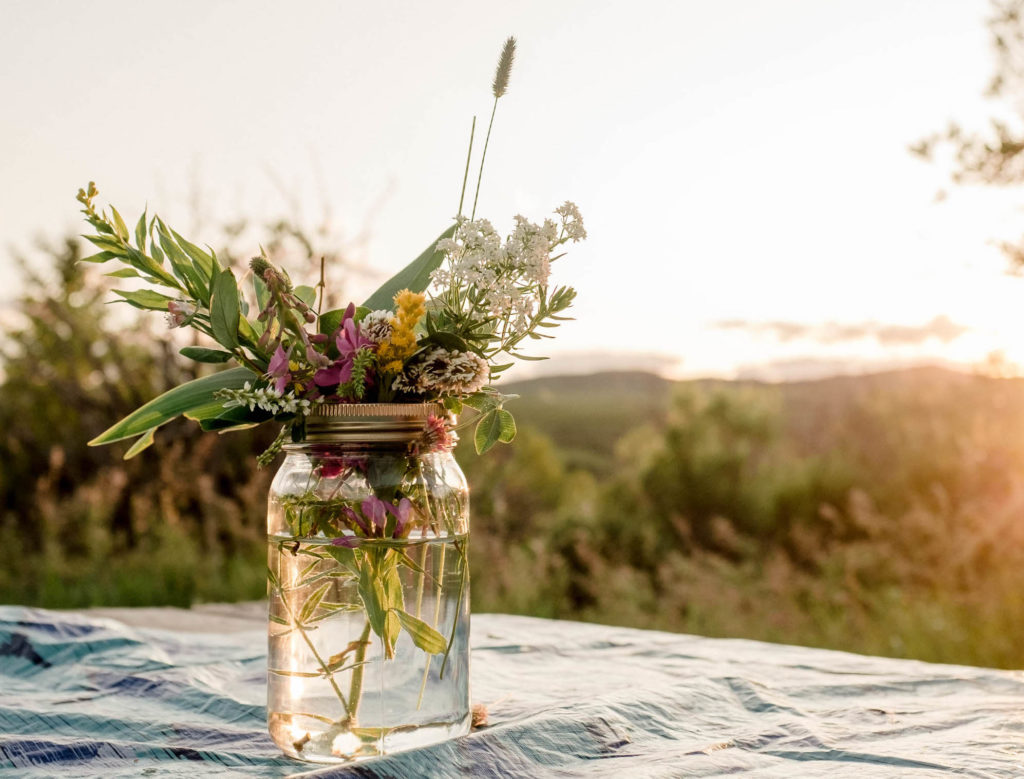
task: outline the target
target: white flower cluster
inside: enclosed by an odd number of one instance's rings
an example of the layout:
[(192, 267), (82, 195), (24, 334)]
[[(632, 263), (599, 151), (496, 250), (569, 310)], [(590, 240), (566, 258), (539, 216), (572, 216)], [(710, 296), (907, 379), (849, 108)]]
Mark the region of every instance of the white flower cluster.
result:
[(224, 408), (247, 407), (251, 411), (259, 409), (275, 415), (286, 413), (299, 413), (306, 415), (310, 413), (313, 403), (309, 400), (296, 397), (292, 391), (282, 394), (272, 387), (259, 387), (254, 389), (250, 382), (245, 382), (242, 389), (224, 389), (218, 390), (215, 396), (225, 400)]
[(573, 242), (577, 242), (586, 238), (587, 234), (583, 224), (582, 217), (577, 206), (572, 201), (566, 201), (563, 205), (556, 209), (556, 213), (561, 217), (562, 224), (562, 228), (567, 238)]
[(573, 203), (568, 201), (556, 210), (561, 224), (549, 219), (539, 226), (520, 215), (515, 216), (515, 228), (504, 243), (488, 220), (460, 220), (453, 237), (440, 240), (436, 248), (446, 255), (446, 262), (432, 273), (432, 282), (439, 289), (454, 287), (473, 287), (482, 292), (488, 315), (511, 322), (514, 329), (520, 330), (526, 327), (535, 310), (539, 297), (539, 288), (547, 285), (550, 274), (551, 251), (566, 240), (579, 241), (586, 236), (579, 210)]
[(405, 368), (404, 372), (394, 380), (393, 390), (416, 394), (436, 393), (441, 394), (468, 395), (479, 391), (489, 380), (489, 367), (486, 361), (472, 352), (463, 352), (436, 347), (426, 352)]
[(385, 310), (377, 310), (369, 313), (364, 317), (360, 323), (360, 334), (378, 346), (389, 338), (393, 329), (391, 321), (395, 313)]

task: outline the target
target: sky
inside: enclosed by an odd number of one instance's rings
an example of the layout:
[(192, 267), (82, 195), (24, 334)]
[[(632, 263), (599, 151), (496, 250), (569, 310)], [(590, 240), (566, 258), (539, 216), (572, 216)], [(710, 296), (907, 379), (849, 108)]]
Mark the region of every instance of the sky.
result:
[(948, 185), (948, 170), (909, 155), (908, 146), (953, 121), (980, 128), (993, 108), (981, 97), (992, 69), (985, 2), (970, 0), (684, 0), (467, 2), (195, 0), (166, 4), (113, 1), (0, 0), (0, 302), (9, 307), (19, 287), (9, 249), (26, 250), (36, 238), (81, 230), (73, 193), (91, 179), (130, 222), (147, 206), (199, 244), (225, 220), (290, 215), (313, 225), (328, 219), (339, 250), (377, 275), (350, 279), (343, 295), (358, 300), (415, 256), (449, 223), (457, 208), (471, 118), (485, 127), (491, 108), (490, 82), (502, 42), (510, 33), (519, 40), (509, 91), (499, 102), (477, 212), (506, 232), (518, 212), (538, 222), (568, 198), (580, 206), (590, 236), (556, 264), (556, 280), (578, 288), (575, 317), (540, 351), (553, 359), (521, 366), (516, 375), (640, 368), (675, 377), (710, 376), (784, 379), (884, 368), (923, 361), (971, 367), (998, 350), (1012, 363), (1024, 363), (1021, 309), (1024, 281), (1010, 276), (994, 241), (1024, 233), (1021, 192)]

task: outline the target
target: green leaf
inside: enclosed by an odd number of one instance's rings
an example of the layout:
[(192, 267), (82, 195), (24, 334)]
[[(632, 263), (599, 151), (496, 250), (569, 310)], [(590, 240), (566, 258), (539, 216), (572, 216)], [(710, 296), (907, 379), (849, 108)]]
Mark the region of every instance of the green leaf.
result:
[(121, 255), (110, 251), (101, 251), (101, 252), (82, 258), (79, 262), (104, 263)]
[(435, 331), (428, 336), (428, 340), (446, 349), (463, 352), (471, 351), (465, 341), (457, 335), (453, 333), (444, 331)]
[(445, 651), (447, 645), (443, 635), (425, 622), (400, 609), (393, 609), (401, 625), (409, 634), (415, 646), (429, 654), (439, 654)]
[(441, 265), (445, 254), (436, 250), (436, 245), (440, 240), (452, 237), (457, 226), (453, 224), (440, 234), (418, 257), (383, 284), (362, 304), (371, 310), (392, 309), (395, 294), (404, 289), (408, 289), (414, 292), (423, 292), (430, 283), (430, 274)]
[(89, 442), (92, 447), (134, 437), (164, 424), (185, 412), (211, 402), (215, 391), (225, 388), (241, 389), (246, 381), (254, 381), (255, 375), (246, 368), (238, 367), (196, 379), (174, 388), (150, 401)]
[(112, 252), (115, 256), (120, 257), (124, 255), (124, 250), (122, 246), (117, 240), (101, 236), (97, 236), (83, 235), (84, 238), (92, 243), (100, 249), (107, 252)]
[(167, 304), (174, 299), (151, 290), (126, 291), (120, 290), (114, 290), (115, 294), (119, 295), (125, 300), (137, 308), (149, 310), (168, 311)]
[(378, 577), (374, 575), (373, 568), (368, 559), (364, 558), (360, 570), (360, 577), (358, 585), (358, 592), (366, 610), (368, 620), (373, 631), (379, 636), (383, 637), (386, 629), (386, 611), (384, 590)]
[(214, 256), (205, 252), (197, 246), (193, 244), (172, 229), (168, 228), (171, 234), (180, 247), (203, 273), (207, 279), (213, 279), (216, 273), (220, 272), (220, 267)]
[(314, 614), (323, 598), (332, 585), (332, 582), (326, 582), (306, 599), (296, 621), (301, 625), (306, 623)]
[(499, 421), (499, 433), (498, 440), (503, 443), (511, 443), (514, 439), (517, 433), (517, 429), (515, 421), (512, 414), (508, 411), (500, 408), (496, 413)]
[(115, 208), (111, 204), (110, 208), (113, 216), (116, 233), (123, 241), (127, 242), (129, 238), (129, 232), (125, 222)]
[(147, 224), (147, 214), (145, 211), (140, 217), (135, 228), (135, 233), (136, 245), (141, 252), (145, 252), (146, 248)]
[(165, 256), (155, 241), (151, 237), (150, 242), (150, 255), (158, 264), (162, 266), (165, 258)]
[[(323, 334), (330, 335), (334, 333), (342, 323), (346, 309), (337, 309), (324, 313), (319, 317), (318, 328), (319, 332)], [(353, 317), (356, 322), (361, 321), (371, 310), (363, 306), (356, 307)]]
[(131, 459), (154, 443), (155, 432), (157, 428), (155, 427), (150, 429), (136, 440), (136, 441), (127, 451), (123, 456), (124, 461)]
[(260, 313), (264, 309), (270, 297), (269, 290), (264, 281), (254, 274), (252, 277), (252, 282), (258, 306)]
[(225, 270), (216, 276), (211, 290), (210, 313), (211, 326), (214, 338), (222, 345), (230, 349), (239, 348), (238, 333), (240, 318), (240, 312), (238, 290), (233, 273), (229, 270)]
[(209, 363), (224, 363), (231, 359), (233, 355), (229, 352), (201, 347), (187, 346), (179, 350), (179, 353), (188, 358), (198, 362)]
[(268, 672), (277, 675), (290, 677), (309, 678), (317, 678), (323, 676), (322, 672), (306, 672), (281, 669), (267, 668)]
[(141, 276), (135, 268), (122, 268), (122, 269), (105, 274), (104, 275), (108, 277), (119, 278), (132, 278)]
[(183, 281), (193, 296), (205, 305), (209, 303), (210, 286), (205, 276), (198, 270), (190, 259), (164, 231), (161, 222), (157, 229), (159, 240), (176, 276)]
[(315, 288), (305, 285), (294, 287), (293, 293), (308, 306), (312, 307), (315, 305), (316, 297), (316, 292)]
[(502, 430), (501, 422), (498, 416), (497, 409), (492, 409), (483, 415), (476, 426), (474, 436), (474, 444), (477, 454), (482, 454), (489, 450), (500, 438)]

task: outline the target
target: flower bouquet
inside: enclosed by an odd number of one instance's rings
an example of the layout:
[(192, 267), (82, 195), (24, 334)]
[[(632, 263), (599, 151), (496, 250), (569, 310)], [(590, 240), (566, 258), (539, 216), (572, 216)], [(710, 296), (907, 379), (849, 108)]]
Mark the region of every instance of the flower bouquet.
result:
[[(268, 711), (271, 734), (287, 755), (318, 761), (353, 760), (435, 741), (468, 731), (468, 500), (466, 483), (451, 453), (458, 428), (472, 423), (477, 453), (513, 439), (516, 429), (504, 395), (492, 385), (517, 359), (536, 359), (520, 351), (527, 340), (548, 337), (574, 299), (573, 288), (549, 284), (551, 263), (562, 256), (561, 247), (586, 237), (579, 210), (568, 201), (539, 225), (519, 215), (504, 239), (486, 219), (462, 215), (473, 140), (472, 132), (457, 217), (425, 251), (360, 304), (324, 312), (324, 268), (317, 285), (297, 285), (261, 251), (242, 274), (146, 212), (131, 230), (116, 209), (98, 210), (93, 182), (77, 194), (93, 233), (85, 236), (100, 251), (85, 260), (124, 266), (108, 275), (133, 282), (115, 293), (136, 308), (163, 312), (172, 328), (192, 328), (207, 337), (211, 345), (183, 347), (183, 356), (204, 363), (237, 363), (174, 388), (149, 402), (90, 442), (95, 445), (135, 438), (125, 457), (135, 456), (153, 442), (158, 427), (183, 414), (205, 430), (230, 431), (270, 422), (281, 426), (280, 435), (257, 462), (267, 465), (283, 448), (286, 456), (270, 490), (268, 521), (268, 593), (270, 597)], [(516, 42), (510, 38), (502, 51), (493, 86), (494, 108), (507, 87)]]

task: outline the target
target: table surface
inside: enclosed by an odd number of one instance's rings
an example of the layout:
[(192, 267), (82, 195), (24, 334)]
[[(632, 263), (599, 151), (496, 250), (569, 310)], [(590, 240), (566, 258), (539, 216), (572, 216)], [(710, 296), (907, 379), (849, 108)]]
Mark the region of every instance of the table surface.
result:
[(460, 739), (351, 766), (316, 770), (280, 756), (265, 732), (265, 628), (262, 603), (191, 609), (115, 609), (63, 612), (0, 606), (0, 775), (24, 777), (209, 776), (454, 777), (848, 777), (1024, 777), (1024, 673), (924, 663), (741, 640), (718, 639), (503, 615), (472, 616), (472, 696), (490, 710), (490, 725)]

